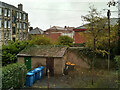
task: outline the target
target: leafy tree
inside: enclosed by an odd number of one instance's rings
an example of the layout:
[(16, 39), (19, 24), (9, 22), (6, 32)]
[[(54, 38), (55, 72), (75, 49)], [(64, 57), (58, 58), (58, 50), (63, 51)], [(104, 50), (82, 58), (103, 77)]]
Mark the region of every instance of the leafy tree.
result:
[(61, 45), (72, 46), (73, 44), (73, 39), (71, 37), (67, 36), (59, 36), (58, 40), (58, 44)]
[[(91, 60), (92, 68), (92, 73), (94, 69), (94, 63), (95, 57), (97, 53), (104, 54), (102, 55), (108, 54), (107, 49), (108, 51), (108, 39), (109, 39), (108, 35), (107, 18), (101, 15), (100, 12), (98, 12), (96, 8), (93, 7), (95, 6), (90, 6), (90, 10), (88, 14), (86, 16), (82, 16), (82, 17), (84, 20), (85, 21), (89, 22), (87, 23), (89, 24), (85, 25), (88, 30), (84, 33), (85, 36), (87, 41), (86, 43), (86, 47), (88, 47), (94, 51), (94, 56), (92, 62)], [(111, 26), (111, 36), (110, 34), (111, 42), (111, 46), (112, 48), (115, 44), (115, 42), (117, 38), (117, 34), (116, 31), (117, 33), (115, 26)], [(93, 85), (93, 81), (92, 79), (92, 83)]]
[(38, 36), (32, 36), (32, 38), (29, 43), (31, 45), (49, 45), (53, 44), (51, 40), (51, 39), (48, 38), (44, 36), (42, 36), (36, 35)]
[(93, 84), (93, 79), (94, 65), (95, 56), (96, 54), (95, 55), (96, 48), (96, 44), (99, 42), (97, 42), (100, 36), (101, 37), (103, 33), (104, 35), (105, 28), (106, 18), (102, 16), (101, 15), (94, 6), (90, 6), (90, 8), (89, 6), (90, 10), (88, 14), (84, 16), (81, 17), (85, 20), (83, 21), (86, 21), (90, 24), (85, 25), (87, 28), (88, 30), (84, 33), (87, 34), (86, 37), (88, 36), (87, 40), (86, 38), (87, 42), (86, 43), (87, 47), (88, 47), (93, 50), (94, 53), (92, 54), (94, 55), (92, 61), (91, 59), (92, 73), (92, 86)]
[(15, 41), (17, 42), (10, 41), (10, 43), (9, 41), (7, 45), (4, 45), (3, 43), (2, 48), (2, 65), (4, 66), (11, 63), (15, 63), (17, 60), (17, 56), (16, 55), (28, 45), (28, 42), (26, 41)]

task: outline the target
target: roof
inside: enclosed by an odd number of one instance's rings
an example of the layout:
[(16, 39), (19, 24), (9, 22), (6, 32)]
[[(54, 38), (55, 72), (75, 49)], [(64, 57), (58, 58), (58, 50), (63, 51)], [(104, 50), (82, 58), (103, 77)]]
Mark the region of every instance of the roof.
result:
[(48, 45), (36, 45), (34, 46), (28, 47), (23, 50), (18, 54), (16, 55), (19, 56), (32, 56), (45, 57), (63, 57), (67, 49), (67, 47), (63, 46)]
[(13, 10), (20, 11), (26, 13), (25, 11), (22, 11), (16, 7), (12, 5), (8, 4), (4, 2), (1, 2), (0, 0), (0, 7), (8, 8), (12, 8)]
[(39, 29), (41, 28), (36, 27), (36, 28), (28, 32), (30, 34), (43, 34), (43, 30)]
[(56, 26), (54, 26), (48, 29), (52, 29), (59, 30), (64, 30), (64, 28), (62, 27)]
[(118, 22), (118, 18), (111, 18), (110, 21), (111, 26), (112, 25), (116, 25)]
[(80, 27), (74, 28), (74, 31), (86, 31), (87, 29), (83, 26), (78, 26)]

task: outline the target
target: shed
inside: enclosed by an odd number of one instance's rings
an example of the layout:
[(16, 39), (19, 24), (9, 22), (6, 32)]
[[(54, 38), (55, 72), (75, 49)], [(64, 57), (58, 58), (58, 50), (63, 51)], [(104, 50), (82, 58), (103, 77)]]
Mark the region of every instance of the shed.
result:
[(66, 60), (67, 58), (67, 54), (65, 54), (67, 50), (67, 47), (63, 46), (46, 45), (41, 45), (39, 46), (37, 45), (35, 46), (28, 47), (23, 50), (18, 54), (17, 55), (18, 62), (23, 63), (25, 64), (28, 70), (30, 70), (42, 65), (43, 66), (45, 66), (45, 71), (46, 69), (45, 73), (46, 72), (48, 68), (50, 71), (50, 75), (58, 74), (62, 74), (64, 69)]

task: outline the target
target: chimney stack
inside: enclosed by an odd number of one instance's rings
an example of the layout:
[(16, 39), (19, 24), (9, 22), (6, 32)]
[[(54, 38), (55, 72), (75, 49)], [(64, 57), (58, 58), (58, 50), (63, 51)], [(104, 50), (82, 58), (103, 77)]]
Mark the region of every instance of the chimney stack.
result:
[(29, 27), (29, 31), (33, 30), (33, 27)]
[(23, 5), (22, 4), (18, 4), (18, 9), (22, 11), (23, 11)]

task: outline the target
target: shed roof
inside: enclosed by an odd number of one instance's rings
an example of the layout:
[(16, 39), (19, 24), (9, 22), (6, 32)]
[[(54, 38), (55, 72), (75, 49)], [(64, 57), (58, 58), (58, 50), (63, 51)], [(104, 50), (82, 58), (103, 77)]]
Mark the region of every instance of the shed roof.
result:
[(23, 50), (18, 54), (16, 55), (19, 56), (32, 56), (45, 57), (63, 57), (65, 53), (65, 52), (67, 49), (67, 47), (63, 46), (57, 46), (53, 45), (55, 46), (51, 45), (38, 45), (40, 46), (36, 45), (34, 46), (28, 47)]

